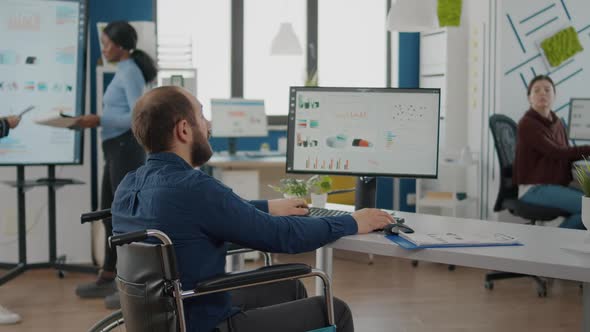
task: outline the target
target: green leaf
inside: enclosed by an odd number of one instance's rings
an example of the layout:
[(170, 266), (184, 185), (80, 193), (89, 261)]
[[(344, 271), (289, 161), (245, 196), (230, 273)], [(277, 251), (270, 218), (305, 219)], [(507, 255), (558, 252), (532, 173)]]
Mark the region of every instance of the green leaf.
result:
[(583, 192), (585, 196), (590, 197), (590, 164), (588, 160), (584, 156), (584, 161), (583, 165), (574, 165), (574, 172), (576, 179), (580, 185)]
[(279, 186), (268, 185), (268, 186), (278, 192), (289, 195), (300, 197), (305, 197), (308, 193), (307, 185), (304, 180), (292, 178), (284, 178), (279, 181)]
[(312, 176), (307, 182), (307, 187), (310, 192), (317, 194), (322, 194), (330, 192), (332, 189), (332, 177), (325, 175), (321, 176), (317, 175)]

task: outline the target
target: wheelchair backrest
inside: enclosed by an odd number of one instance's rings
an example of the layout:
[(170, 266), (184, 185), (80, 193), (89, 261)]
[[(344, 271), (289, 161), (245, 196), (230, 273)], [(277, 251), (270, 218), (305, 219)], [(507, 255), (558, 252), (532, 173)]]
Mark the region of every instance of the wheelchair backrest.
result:
[(145, 331), (172, 332), (180, 331), (176, 306), (173, 294), (172, 279), (176, 274), (174, 264), (168, 261), (167, 257), (173, 254), (173, 247), (168, 245), (136, 243), (117, 247), (118, 262), (117, 267), (117, 285), (119, 290), (122, 310), (127, 332)]

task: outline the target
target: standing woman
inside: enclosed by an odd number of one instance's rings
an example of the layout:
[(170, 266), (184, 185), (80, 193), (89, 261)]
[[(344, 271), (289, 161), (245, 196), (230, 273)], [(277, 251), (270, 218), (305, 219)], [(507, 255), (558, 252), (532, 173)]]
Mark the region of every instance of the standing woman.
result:
[[(9, 116), (4, 118), (0, 118), (0, 139), (8, 135), (11, 129), (13, 129), (18, 125), (20, 121), (20, 117), (16, 116)], [(11, 311), (4, 306), (0, 305), (0, 325), (13, 324), (17, 323), (21, 321), (20, 315)]]
[(528, 87), (528, 96), (530, 107), (518, 123), (517, 134), (516, 154), (513, 166), (513, 183), (519, 186), (518, 192), (521, 200), (527, 203), (562, 209), (572, 214), (558, 227), (578, 229), (585, 229), (581, 219), (581, 202), (582, 192), (568, 186), (572, 180), (572, 162), (590, 156), (590, 145), (570, 147), (564, 125), (552, 110), (555, 99), (555, 86), (550, 76), (540, 75), (533, 78)]
[[(102, 181), (101, 202), (101, 210), (110, 208), (116, 188), (127, 173), (136, 169), (145, 162), (145, 153), (134, 137), (131, 130), (131, 116), (133, 108), (138, 98), (143, 94), (145, 85), (153, 80), (157, 74), (157, 69), (153, 59), (143, 51), (136, 49), (138, 37), (136, 31), (129, 23), (122, 21), (108, 23), (100, 37), (103, 48), (102, 53), (108, 61), (118, 62), (114, 77), (104, 93), (103, 104), (103, 115), (99, 116), (93, 114), (82, 116), (77, 123), (77, 127), (88, 128), (102, 127), (101, 136), (105, 163)], [(77, 295), (83, 298), (95, 298), (106, 297), (107, 307), (118, 307), (118, 296), (114, 282), (117, 256), (114, 249), (110, 249), (108, 243), (105, 243), (105, 258), (103, 266), (95, 282), (79, 285), (76, 290)], [(112, 233), (111, 219), (103, 220), (107, 240)]]

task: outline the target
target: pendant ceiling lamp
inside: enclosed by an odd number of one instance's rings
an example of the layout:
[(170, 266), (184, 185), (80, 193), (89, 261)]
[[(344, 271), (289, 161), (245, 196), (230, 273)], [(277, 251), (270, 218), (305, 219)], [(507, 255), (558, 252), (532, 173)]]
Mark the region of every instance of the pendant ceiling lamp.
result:
[(290, 22), (282, 22), (280, 26), (279, 30), (276, 36), (273, 38), (271, 46), (271, 55), (300, 55), (303, 53), (301, 45), (295, 32), (293, 26)]
[(439, 27), (437, 13), (437, 0), (395, 0), (392, 4), (387, 17), (387, 29), (391, 31), (406, 32), (418, 32), (436, 29)]

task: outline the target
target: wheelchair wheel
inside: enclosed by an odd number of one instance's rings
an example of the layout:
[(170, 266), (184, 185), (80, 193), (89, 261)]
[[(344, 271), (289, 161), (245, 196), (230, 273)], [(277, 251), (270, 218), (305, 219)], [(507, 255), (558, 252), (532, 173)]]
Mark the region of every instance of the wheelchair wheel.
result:
[(126, 331), (124, 324), (122, 310), (117, 310), (104, 318), (98, 322), (87, 331), (90, 332), (106, 332), (111, 331), (122, 332)]

